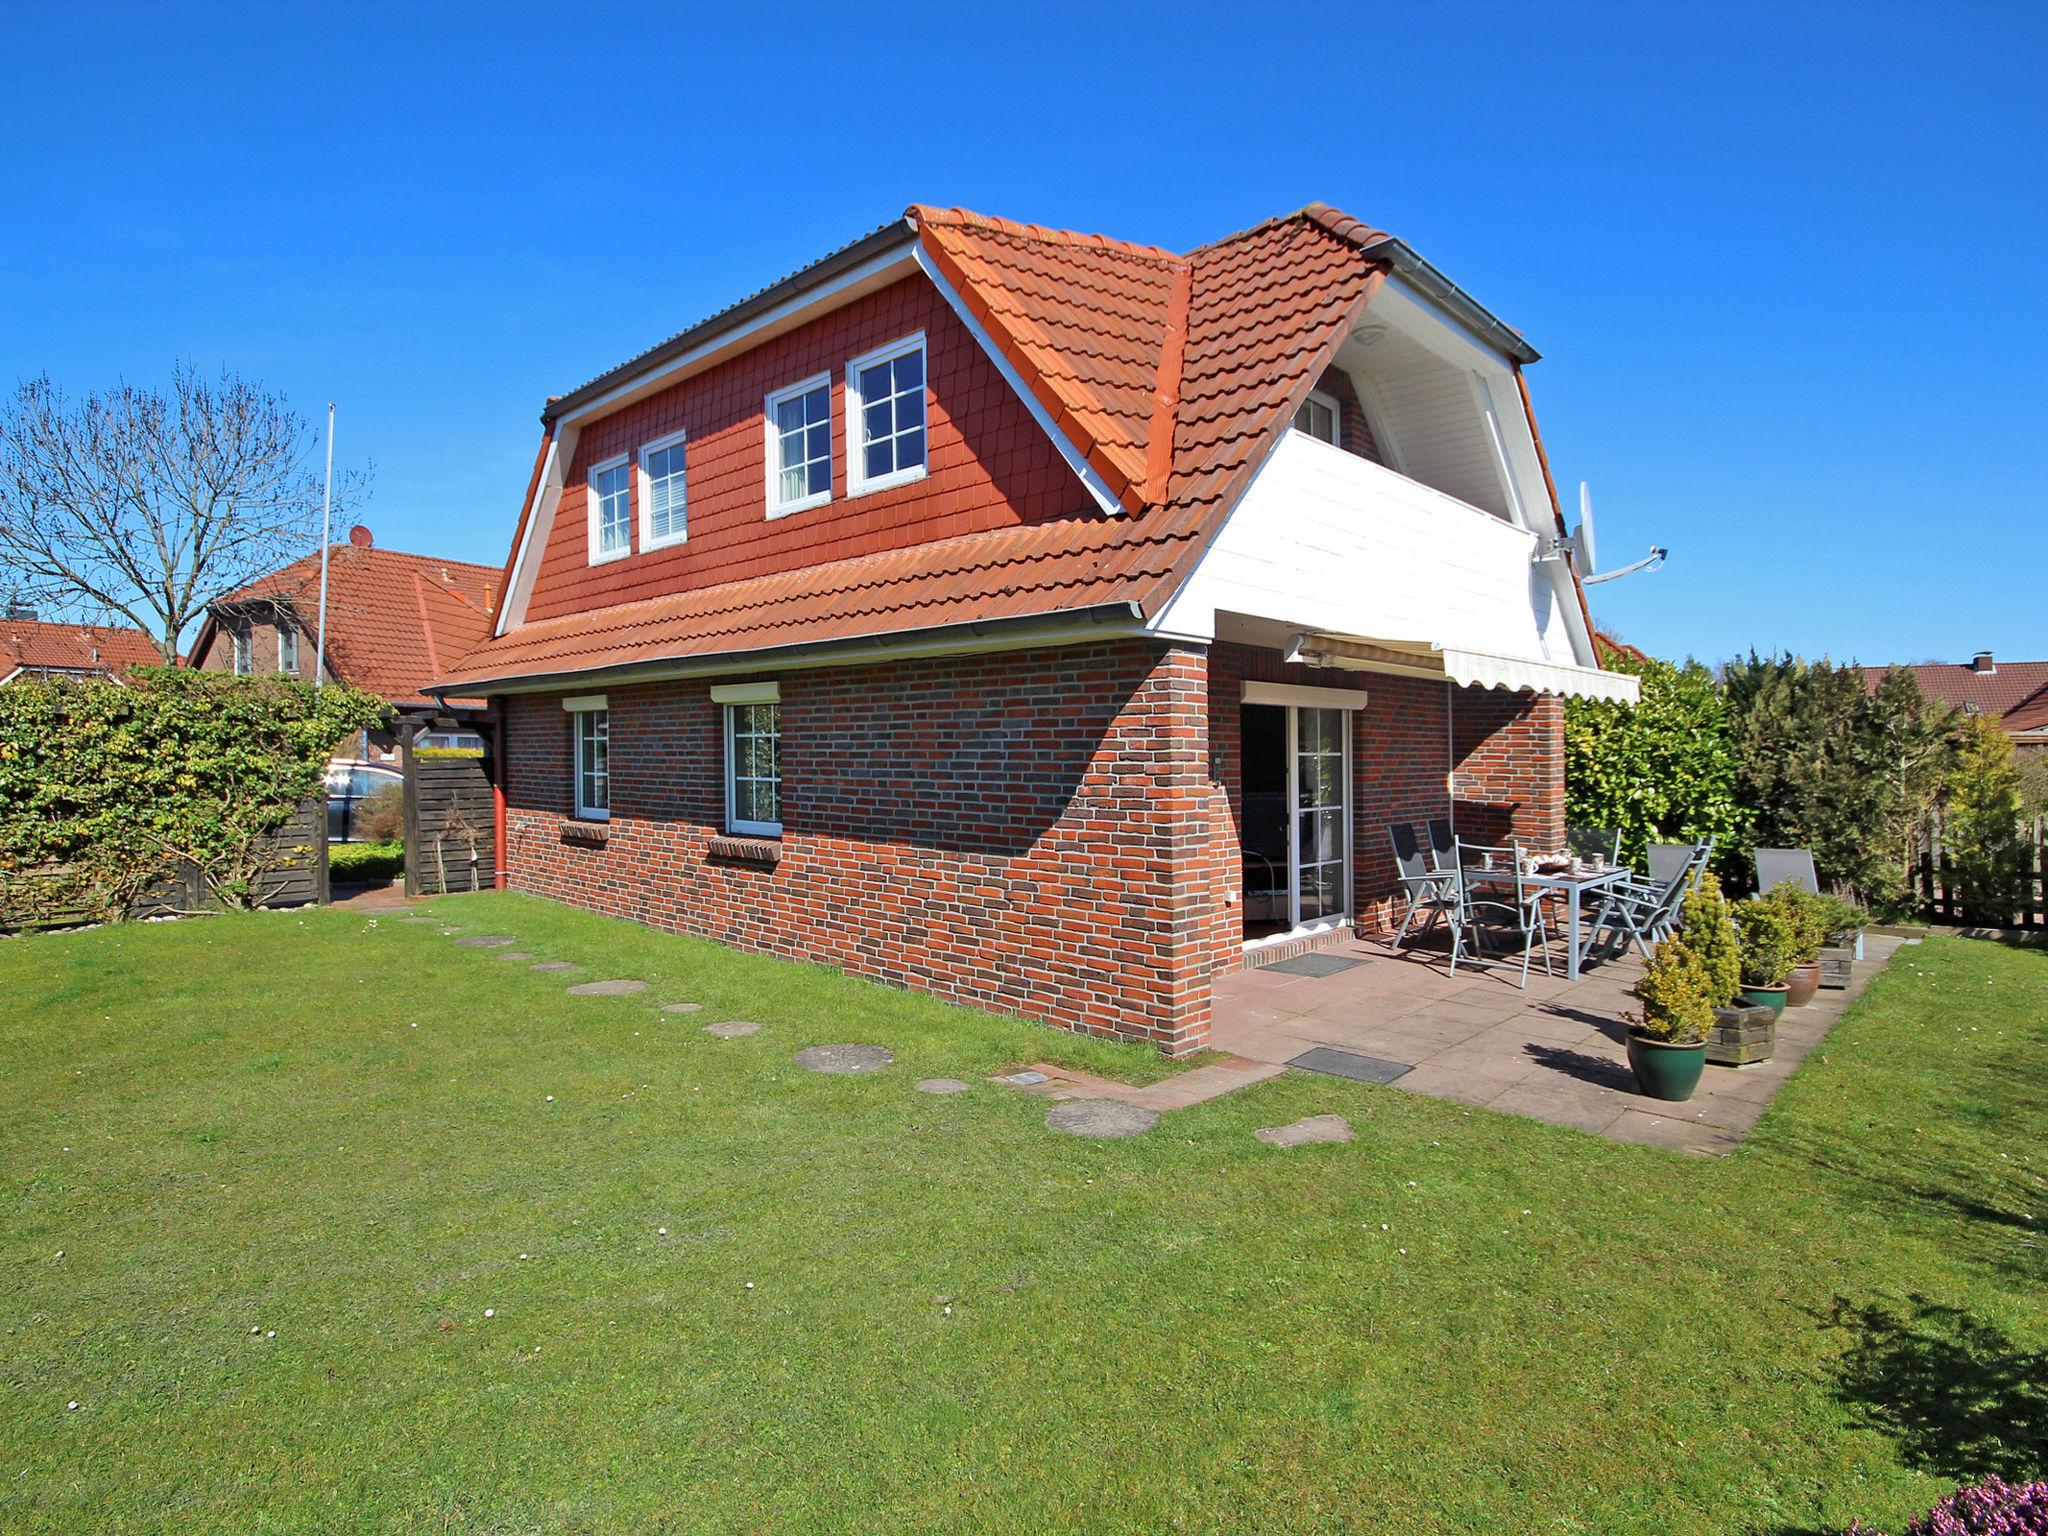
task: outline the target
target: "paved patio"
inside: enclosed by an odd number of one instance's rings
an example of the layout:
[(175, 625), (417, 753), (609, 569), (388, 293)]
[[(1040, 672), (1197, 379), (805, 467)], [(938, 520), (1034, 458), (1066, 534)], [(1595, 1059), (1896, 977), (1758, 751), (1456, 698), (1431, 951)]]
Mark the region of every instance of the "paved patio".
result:
[(1311, 1059), (1408, 1091), (1519, 1114), (1617, 1139), (1724, 1156), (1759, 1119), (1777, 1091), (1905, 941), (1871, 934), (1848, 990), (1822, 990), (1806, 1008), (1784, 1011), (1773, 1060), (1742, 1068), (1709, 1066), (1694, 1099), (1677, 1105), (1640, 1096), (1626, 1062), (1624, 1014), (1635, 1006), (1630, 991), (1642, 969), (1635, 955), (1589, 966), (1579, 982), (1545, 978), (1538, 967), (1525, 993), (1507, 968), (1449, 970), (1443, 950), (1411, 947), (1398, 953), (1382, 940), (1357, 938), (1288, 962), (1217, 979), (1212, 1046), (1250, 1061), (1292, 1064), (1320, 1046), (1385, 1065), (1374, 1067), (1329, 1054)]

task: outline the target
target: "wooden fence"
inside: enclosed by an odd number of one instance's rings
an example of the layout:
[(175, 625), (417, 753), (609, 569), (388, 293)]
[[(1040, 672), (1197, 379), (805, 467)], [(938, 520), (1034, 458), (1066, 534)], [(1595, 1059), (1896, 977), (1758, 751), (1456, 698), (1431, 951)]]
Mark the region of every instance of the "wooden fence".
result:
[(486, 757), (478, 751), (413, 747), (408, 731), (403, 750), (405, 830), (405, 891), (412, 897), (491, 889), (495, 885), (496, 863), (494, 801)]
[[(323, 795), (304, 802), (287, 821), (265, 839), (267, 854), (255, 881), (255, 905), (266, 908), (286, 908), (328, 901), (326, 802)], [(96, 915), (66, 892), (69, 880), (67, 867), (55, 866), (20, 872), (0, 884), (0, 929), (65, 927), (95, 920)], [(128, 905), (122, 916), (132, 920), (208, 910), (212, 901), (203, 876), (196, 864), (181, 860)]]
[[(1917, 881), (1924, 915), (1935, 922), (1964, 923), (1951, 852), (1943, 842), (1939, 816), (1931, 818), (1923, 834)], [(2002, 926), (2030, 929), (2048, 927), (2048, 820), (2037, 820), (2024, 832), (2017, 876), (2017, 901), (2014, 909)]]

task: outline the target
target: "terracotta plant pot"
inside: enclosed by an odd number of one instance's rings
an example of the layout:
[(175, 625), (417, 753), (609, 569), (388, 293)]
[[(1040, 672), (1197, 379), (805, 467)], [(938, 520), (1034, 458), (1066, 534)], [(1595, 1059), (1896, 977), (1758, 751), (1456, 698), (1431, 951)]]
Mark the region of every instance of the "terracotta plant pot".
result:
[(1743, 1002), (1770, 1008), (1774, 1015), (1781, 1014), (1786, 1004), (1787, 989), (1785, 985), (1771, 986), (1757, 986), (1743, 985), (1737, 994)]
[(1820, 966), (1817, 959), (1796, 965), (1787, 977), (1786, 1006), (1796, 1008), (1806, 1006), (1812, 999), (1818, 989), (1820, 981)]
[(1665, 1101), (1684, 1101), (1691, 1097), (1700, 1080), (1705, 1062), (1706, 1041), (1682, 1045), (1647, 1039), (1631, 1030), (1625, 1045), (1629, 1062), (1641, 1092), (1647, 1096)]

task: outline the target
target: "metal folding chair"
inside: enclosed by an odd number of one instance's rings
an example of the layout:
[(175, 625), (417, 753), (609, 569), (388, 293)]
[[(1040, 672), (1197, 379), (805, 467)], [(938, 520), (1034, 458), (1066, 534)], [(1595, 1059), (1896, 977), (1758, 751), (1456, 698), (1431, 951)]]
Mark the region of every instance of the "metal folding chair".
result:
[(1406, 904), (1403, 920), (1392, 944), (1397, 951), (1418, 914), (1428, 913), (1423, 932), (1428, 932), (1439, 920), (1455, 914), (1456, 906), (1451, 889), (1458, 883), (1455, 865), (1448, 869), (1433, 866), (1412, 825), (1391, 821), (1387, 827)]
[(1549, 934), (1543, 908), (1544, 888), (1525, 883), (1520, 848), (1469, 844), (1459, 840), (1455, 847), (1460, 874), (1451, 892), (1456, 905), (1450, 970), (1454, 975), (1460, 958), (1483, 964), (1508, 953), (1505, 948), (1488, 953), (1486, 934), (1511, 935), (1521, 943), (1522, 957), (1519, 985), (1525, 989), (1531, 960), (1540, 947), (1547, 975), (1555, 975), (1548, 949)]
[[(1600, 912), (1595, 920), (1595, 935), (1610, 929), (1623, 946), (1632, 938), (1643, 956), (1648, 959), (1651, 945), (1665, 937), (1675, 925), (1684, 897), (1703, 873), (1712, 847), (1711, 841), (1697, 845), (1653, 845), (1650, 850), (1652, 878), (1647, 881), (1630, 878), (1603, 888)], [(1672, 849), (1683, 856), (1673, 861)]]
[(1610, 865), (1618, 865), (1621, 836), (1620, 828), (1598, 828), (1574, 827), (1567, 830), (1567, 848), (1575, 858), (1589, 860), (1597, 857), (1605, 859)]
[(1798, 888), (1811, 894), (1820, 894), (1812, 852), (1804, 849), (1773, 849), (1759, 848), (1754, 850), (1756, 871), (1759, 892), (1764, 893), (1789, 880)]

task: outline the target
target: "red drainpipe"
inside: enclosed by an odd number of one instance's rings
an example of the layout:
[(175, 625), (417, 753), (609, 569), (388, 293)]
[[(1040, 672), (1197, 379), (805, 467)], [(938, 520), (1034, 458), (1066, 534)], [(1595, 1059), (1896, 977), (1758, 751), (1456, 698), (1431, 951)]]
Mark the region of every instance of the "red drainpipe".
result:
[(491, 705), (496, 763), (492, 778), (494, 846), (496, 853), (494, 864), (494, 889), (504, 890), (508, 885), (508, 850), (506, 838), (506, 804), (504, 786), (506, 767), (505, 722), (504, 702), (502, 698), (492, 698)]

